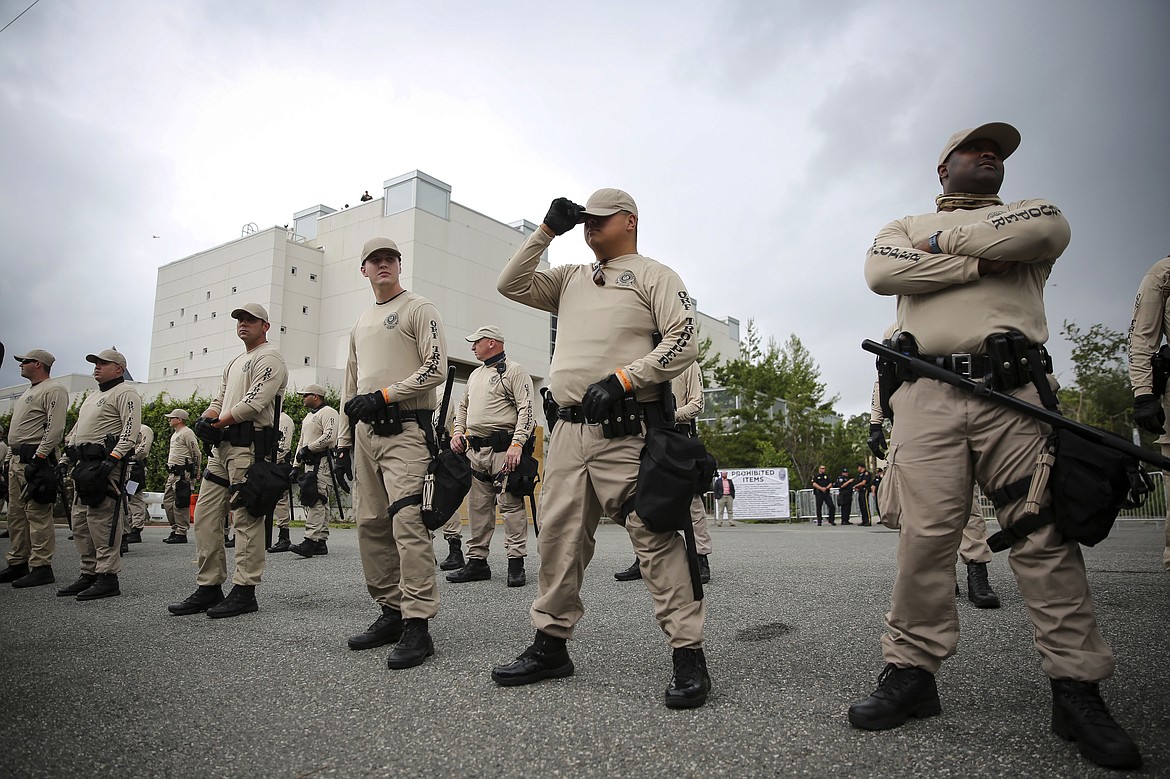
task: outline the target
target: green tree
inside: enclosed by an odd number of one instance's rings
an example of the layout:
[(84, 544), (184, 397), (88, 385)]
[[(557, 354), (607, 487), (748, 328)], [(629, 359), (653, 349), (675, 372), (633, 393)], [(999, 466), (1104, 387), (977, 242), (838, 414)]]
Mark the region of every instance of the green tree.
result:
[(1094, 324), (1086, 331), (1075, 323), (1065, 320), (1061, 333), (1073, 346), (1071, 354), (1074, 380), (1073, 385), (1061, 389), (1058, 394), (1063, 412), (1078, 421), (1108, 430), (1129, 439), (1133, 428), (1132, 413), (1133, 396), (1128, 374), (1127, 350), (1128, 344), (1126, 335), (1100, 324)]

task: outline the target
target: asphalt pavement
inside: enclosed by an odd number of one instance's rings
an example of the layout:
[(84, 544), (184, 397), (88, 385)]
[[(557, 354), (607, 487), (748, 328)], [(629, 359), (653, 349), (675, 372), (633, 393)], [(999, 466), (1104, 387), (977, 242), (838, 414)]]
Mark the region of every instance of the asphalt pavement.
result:
[[(661, 703), (671, 672), (670, 649), (656, 625), (645, 585), (612, 579), (634, 559), (623, 528), (603, 524), (582, 593), (587, 612), (569, 646), (577, 674), (521, 688), (498, 688), (489, 669), (521, 652), (533, 638), (527, 612), (535, 593), (536, 549), (531, 539), (527, 587), (506, 588), (501, 528), (493, 540), (490, 581), (456, 585), (440, 578), (441, 608), (431, 627), (437, 654), (418, 668), (391, 672), (384, 666), (389, 647), (352, 653), (344, 639), (364, 629), (378, 614), (364, 589), (354, 529), (333, 530), (326, 558), (269, 555), (256, 613), (223, 620), (171, 616), (165, 608), (194, 590), (194, 545), (163, 545), (168, 528), (148, 528), (125, 560), (120, 597), (84, 603), (54, 593), (77, 576), (77, 554), (65, 528), (57, 528), (56, 585), (20, 591), (0, 585), (0, 776), (11, 777), (910, 777), (1106, 776), (1115, 773), (1093, 766), (1050, 732), (1050, 696), (1025, 611), (1003, 554), (991, 563), (991, 581), (1005, 602), (999, 610), (977, 610), (964, 596), (958, 603), (962, 628), (959, 651), (937, 675), (944, 714), (882, 733), (855, 731), (845, 719), (848, 705), (872, 691), (882, 663), (878, 640), (895, 570), (896, 532), (875, 528), (781, 524), (714, 528), (705, 647), (715, 688), (705, 708), (670, 711)], [(1125, 521), (1104, 544), (1084, 551), (1101, 628), (1117, 655), (1117, 673), (1102, 686), (1112, 711), (1143, 749), (1143, 776), (1170, 776), (1170, 574), (1161, 570), (1162, 521)]]

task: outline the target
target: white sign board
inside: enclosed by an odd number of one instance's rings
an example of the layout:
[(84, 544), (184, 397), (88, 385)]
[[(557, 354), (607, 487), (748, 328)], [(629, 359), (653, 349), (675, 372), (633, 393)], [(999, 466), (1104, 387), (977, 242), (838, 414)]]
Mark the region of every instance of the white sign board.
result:
[(729, 469), (727, 472), (735, 487), (734, 514), (737, 519), (769, 519), (788, 518), (790, 514), (788, 472), (786, 468), (761, 468), (759, 469)]

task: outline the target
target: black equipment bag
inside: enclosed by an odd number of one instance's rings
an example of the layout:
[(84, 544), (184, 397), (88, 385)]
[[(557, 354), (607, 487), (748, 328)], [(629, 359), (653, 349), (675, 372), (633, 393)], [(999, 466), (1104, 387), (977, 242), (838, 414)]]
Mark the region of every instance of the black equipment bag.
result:
[(290, 489), (291, 479), (291, 465), (284, 463), (257, 460), (247, 469), (244, 482), (232, 486), (233, 496), (230, 504), (232, 509), (244, 508), (254, 517), (263, 517), (273, 511), (283, 495)]
[(110, 488), (109, 481), (105, 474), (102, 460), (90, 459), (79, 463), (71, 470), (77, 499), (87, 506), (92, 508), (100, 506), (110, 495)]
[(1113, 449), (1089, 441), (1069, 431), (1057, 429), (1049, 439), (1055, 455), (1050, 482), (1055, 524), (1064, 537), (1092, 547), (1108, 536), (1120, 509), (1139, 507), (1154, 485), (1135, 459)]
[(145, 461), (140, 461), (134, 460), (130, 466), (128, 479), (137, 483), (140, 490), (145, 490), (146, 484), (146, 465)]
[(191, 482), (185, 478), (177, 480), (174, 486), (174, 507), (176, 511), (189, 512), (190, 508), (193, 491)]
[(464, 454), (455, 452), (449, 448), (445, 448), (432, 458), (424, 486), (422, 509), (422, 521), (428, 530), (436, 530), (444, 525), (456, 512), (470, 490), (472, 475), (470, 463)]
[[(58, 490), (58, 481), (54, 466), (48, 459), (34, 459), (26, 468), (25, 472), (28, 498), (42, 505), (50, 505), (55, 503)], [(7, 481), (5, 479), (4, 488), (7, 493)]]
[(297, 479), (298, 493), (298, 497), (301, 505), (307, 508), (317, 504), (326, 502), (326, 498), (319, 491), (317, 482), (318, 476), (318, 469), (314, 468), (300, 474)]
[(690, 505), (694, 497), (700, 471), (707, 458), (707, 452), (702, 442), (672, 428), (652, 428), (647, 429), (641, 454), (633, 508), (647, 528), (654, 532), (675, 532), (691, 527)]
[(529, 438), (522, 450), (520, 461), (515, 470), (507, 476), (506, 489), (508, 493), (520, 498), (534, 496), (536, 484), (540, 481), (539, 464), (533, 455), (535, 438)]
[(718, 472), (718, 464), (716, 458), (708, 451), (704, 448), (704, 457), (699, 463), (699, 469), (694, 491), (695, 495), (701, 496), (711, 490), (714, 479)]

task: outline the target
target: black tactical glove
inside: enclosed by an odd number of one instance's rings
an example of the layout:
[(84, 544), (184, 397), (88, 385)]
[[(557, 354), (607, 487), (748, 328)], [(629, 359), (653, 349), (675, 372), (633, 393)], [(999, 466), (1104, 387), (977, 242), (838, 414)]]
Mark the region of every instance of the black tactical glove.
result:
[(313, 454), (310, 449), (306, 446), (299, 449), (296, 455), (296, 459), (302, 463), (307, 462), (308, 458)]
[(882, 425), (875, 423), (870, 423), (870, 430), (867, 442), (870, 450), (879, 459), (885, 460), (887, 450), (886, 441)]
[(223, 429), (214, 427), (214, 420), (209, 417), (200, 416), (196, 421), (193, 427), (193, 431), (199, 439), (213, 445), (221, 442), (223, 438)]
[(1143, 429), (1153, 434), (1160, 435), (1165, 432), (1165, 414), (1160, 401), (1155, 395), (1149, 394), (1136, 397), (1134, 401), (1133, 415), (1135, 423)]
[(614, 373), (605, 379), (588, 386), (582, 399), (582, 407), (586, 420), (591, 423), (598, 423), (607, 416), (614, 403), (623, 396), (626, 392), (621, 382)]
[(547, 387), (541, 387), (540, 392), (542, 399), (543, 411), (545, 415), (548, 430), (550, 435), (558, 420), (557, 413), (559, 406), (553, 397), (551, 390)]
[(112, 475), (121, 465), (121, 460), (109, 454), (100, 464), (100, 475), (102, 479), (108, 480)]
[(334, 466), (337, 472), (349, 480), (353, 481), (352, 460), (352, 449), (338, 447), (333, 450), (334, 458)]
[(583, 207), (564, 197), (560, 197), (553, 200), (542, 222), (558, 236), (570, 230), (583, 220), (581, 213)]
[(344, 410), (348, 418), (352, 421), (367, 421), (373, 418), (375, 414), (386, 406), (385, 396), (381, 390), (373, 392), (355, 396), (346, 402)]
[(54, 467), (46, 458), (38, 457), (34, 457), (30, 462), (26, 464), (24, 473), (26, 482), (33, 483), (38, 483), (43, 479), (48, 480), (55, 479), (54, 471)]

